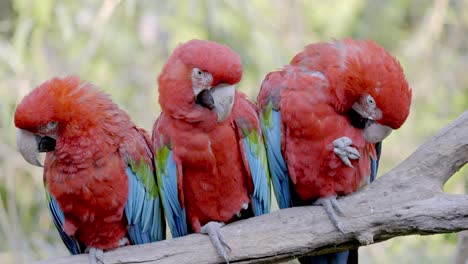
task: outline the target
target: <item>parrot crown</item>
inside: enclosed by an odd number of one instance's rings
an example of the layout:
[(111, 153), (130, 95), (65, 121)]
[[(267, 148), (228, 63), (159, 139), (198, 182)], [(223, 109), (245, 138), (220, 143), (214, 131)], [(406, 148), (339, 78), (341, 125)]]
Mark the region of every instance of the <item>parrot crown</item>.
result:
[(80, 126), (85, 127), (102, 124), (101, 121), (109, 114), (113, 118), (107, 118), (106, 121), (121, 122), (129, 119), (127, 115), (123, 115), (124, 118), (119, 118), (115, 113), (121, 112), (108, 96), (92, 84), (80, 81), (79, 77), (70, 76), (63, 78), (54, 78), (44, 83), (37, 87), (25, 97), (17, 107), (15, 115), (15, 125), (19, 128), (33, 132), (37, 132), (40, 127), (51, 122), (80, 124)]
[(405, 121), (409, 115), (412, 93), (407, 82), (402, 68), (398, 60), (373, 41), (354, 41), (348, 39), (344, 40), (347, 56), (346, 60), (345, 81), (346, 88), (352, 91), (357, 95), (365, 93), (370, 94), (375, 100), (377, 106), (382, 110), (382, 117), (379, 121), (381, 124), (389, 126), (395, 129), (399, 128)]
[(206, 112), (197, 111), (197, 107), (194, 98), (192, 78), (193, 70), (198, 69), (211, 75), (210, 78), (211, 83), (207, 84), (210, 88), (222, 83), (231, 84), (237, 84), (242, 79), (242, 66), (240, 56), (228, 47), (211, 41), (201, 40), (191, 40), (178, 46), (171, 55), (164, 66), (158, 78), (159, 98), (159, 102), (163, 111), (173, 117), (197, 120), (206, 118)]
[(242, 79), (242, 66), (240, 56), (227, 46), (219, 44), (213, 41), (199, 40), (194, 39), (183, 44), (177, 47), (170, 58), (166, 66), (170, 66), (170, 63), (174, 60), (179, 60), (191, 70), (193, 68), (198, 68), (204, 71), (211, 73), (213, 77), (212, 87), (220, 83), (236, 84)]

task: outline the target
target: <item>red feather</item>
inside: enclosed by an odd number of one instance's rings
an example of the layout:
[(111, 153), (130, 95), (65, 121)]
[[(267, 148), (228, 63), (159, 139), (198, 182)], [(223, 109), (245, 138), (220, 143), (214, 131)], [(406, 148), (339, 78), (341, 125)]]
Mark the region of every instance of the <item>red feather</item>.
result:
[[(311, 44), (293, 58), (290, 65), (285, 66), (284, 70), (270, 73), (265, 79), (258, 97), (258, 101), (263, 110), (271, 102), (273, 109), (281, 111), (281, 132), (282, 136), (281, 149), (288, 166), (289, 175), (301, 199), (307, 201), (334, 195), (344, 195), (356, 191), (370, 175), (370, 157), (375, 158), (376, 154), (373, 144), (365, 142), (361, 129), (353, 127), (346, 113), (363, 93), (371, 94), (382, 111), (382, 119), (375, 121), (396, 129), (401, 126), (408, 116), (411, 97), (411, 93), (400, 65), (390, 54), (372, 41), (356, 41), (347, 39), (330, 43)], [(354, 168), (348, 166), (333, 152), (333, 140), (345, 136), (350, 137), (353, 146), (359, 151), (361, 158), (351, 161)]]
[(358, 95), (365, 92), (373, 96), (383, 113), (383, 119), (378, 121), (382, 124), (397, 129), (404, 123), (409, 113), (412, 94), (404, 75), (403, 70), (398, 61), (382, 47), (372, 41), (357, 41), (349, 39), (328, 43), (319, 43), (308, 45), (303, 52), (296, 55), (291, 62), (291, 65), (304, 67), (312, 71), (322, 72), (326, 76), (335, 95), (334, 105), (338, 112), (344, 113), (351, 108)]
[[(337, 114), (331, 102), (333, 97), (328, 82), (319, 76), (307, 74), (291, 69), (285, 80), (288, 84), (288, 88), (281, 91), (281, 99), (280, 107), (286, 134), (284, 134), (285, 142), (284, 154), (288, 167), (290, 176), (300, 197), (304, 200), (308, 200), (335, 195), (343, 195), (355, 191), (359, 186), (364, 176), (370, 176), (370, 168), (369, 159), (365, 157), (366, 144), (362, 135), (362, 131), (351, 126), (346, 116)], [(360, 173), (344, 164), (333, 152), (333, 140), (347, 135), (353, 142), (353, 146), (361, 153), (363, 158), (352, 162), (353, 166), (360, 168)]]
[[(211, 221), (229, 222), (236, 219), (236, 214), (242, 210), (243, 204), (251, 202), (248, 195), (251, 184), (247, 181), (248, 175), (242, 159), (232, 113), (226, 120), (218, 123), (216, 113), (209, 109), (196, 104), (192, 88), (191, 73), (193, 68), (198, 68), (211, 74), (213, 78), (210, 88), (220, 83), (235, 84), (239, 82), (242, 76), (242, 67), (239, 56), (227, 47), (211, 41), (192, 40), (179, 46), (173, 53), (164, 67), (158, 79), (159, 89), (159, 100), (163, 112), (155, 125), (152, 138), (157, 146), (160, 142), (156, 135), (162, 135), (165, 145), (171, 146), (178, 168), (178, 181), (179, 200), (182, 206), (186, 208), (187, 217), (194, 231), (199, 232), (201, 226)], [(236, 92), (234, 109), (238, 107), (245, 98)]]
[[(233, 119), (232, 115), (222, 122), (212, 127), (207, 128), (197, 123), (193, 124), (171, 118), (163, 113), (160, 117), (153, 133), (165, 136), (164, 144), (170, 144), (173, 148), (174, 156), (178, 165), (178, 174), (179, 200), (182, 206), (186, 208), (187, 216), (194, 232), (199, 232), (201, 226), (211, 221), (229, 222), (236, 219), (236, 213), (242, 210), (242, 205), (250, 202), (247, 178), (247, 172), (242, 159), (240, 149), (238, 144), (236, 132), (233, 126)], [(235, 100), (247, 100), (238, 94)]]
[(103, 93), (93, 85), (82, 82), (76, 77), (68, 77), (64, 79), (56, 78), (46, 82), (34, 90), (18, 105), (15, 116), (16, 127), (35, 133), (39, 132), (43, 135), (48, 135), (43, 128), (51, 121), (58, 121), (58, 130), (53, 132), (57, 140), (55, 150), (47, 153), (44, 168), (44, 181), (51, 194), (55, 197), (65, 216), (64, 228), (66, 233), (88, 246), (104, 249), (109, 249), (117, 247), (120, 239), (126, 236), (127, 224), (124, 209), (128, 194), (128, 177), (125, 171), (128, 157), (138, 162), (143, 156), (147, 164), (152, 164), (152, 153), (148, 137), (143, 130), (138, 130), (127, 115)]

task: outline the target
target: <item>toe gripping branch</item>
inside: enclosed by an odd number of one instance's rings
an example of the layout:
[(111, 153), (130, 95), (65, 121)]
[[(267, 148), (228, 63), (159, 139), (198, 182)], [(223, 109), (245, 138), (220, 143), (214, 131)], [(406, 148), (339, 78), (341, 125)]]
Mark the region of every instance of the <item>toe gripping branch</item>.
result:
[(336, 199), (336, 196), (329, 196), (331, 197), (324, 198), (320, 198), (314, 202), (314, 205), (320, 205), (324, 208), (326, 213), (331, 221), (338, 230), (344, 234), (345, 234), (342, 224), (338, 219), (338, 216), (344, 216), (344, 213), (342, 209), (339, 205)]
[(224, 223), (216, 222), (213, 221), (208, 223), (201, 227), (201, 233), (206, 234), (208, 235), (212, 243), (219, 255), (223, 256), (224, 260), (228, 263), (229, 263), (228, 255), (227, 254), (226, 249), (230, 252), (232, 251), (230, 247), (226, 241), (220, 227), (224, 226)]

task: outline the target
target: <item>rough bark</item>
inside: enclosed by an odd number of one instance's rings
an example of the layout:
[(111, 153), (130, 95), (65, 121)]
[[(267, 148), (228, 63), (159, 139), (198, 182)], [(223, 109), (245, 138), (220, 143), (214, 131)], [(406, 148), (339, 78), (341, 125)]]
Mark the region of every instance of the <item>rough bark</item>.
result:
[[(468, 195), (455, 195), (447, 194), (442, 191), (443, 184), (458, 170), (468, 162), (468, 110), (461, 116), (439, 132), (404, 161), (392, 170), (376, 180), (373, 184), (354, 194), (338, 200), (345, 210), (346, 218), (340, 218), (347, 234), (342, 234), (334, 228), (322, 208), (314, 206), (299, 207), (281, 210), (269, 214), (230, 224), (223, 228), (225, 236), (232, 249), (229, 257), (232, 263), (257, 263), (282, 261), (301, 256), (334, 252), (382, 241), (398, 236), (418, 234), (423, 235), (468, 230)], [(185, 237), (145, 245), (125, 247), (105, 253), (105, 263), (218, 263), (222, 261), (205, 235), (193, 234)], [(87, 255), (48, 259), (43, 263), (71, 263), (87, 261)]]

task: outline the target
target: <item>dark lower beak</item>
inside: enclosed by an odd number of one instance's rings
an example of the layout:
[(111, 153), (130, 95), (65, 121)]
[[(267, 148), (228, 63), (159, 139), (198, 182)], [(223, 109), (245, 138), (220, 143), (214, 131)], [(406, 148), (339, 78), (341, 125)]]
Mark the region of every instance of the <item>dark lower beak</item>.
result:
[(353, 127), (363, 130), (363, 135), (366, 141), (370, 143), (376, 143), (381, 141), (387, 137), (391, 133), (392, 129), (389, 127), (378, 124), (376, 121), (366, 118), (365, 118), (355, 110), (351, 108), (347, 113), (348, 116)]
[(214, 99), (212, 95), (210, 90), (207, 89), (202, 91), (196, 96), (196, 100), (197, 104), (198, 104), (211, 110), (215, 108), (215, 104)]
[(48, 136), (43, 136), (45, 137), (40, 137), (40, 139), (38, 141), (38, 152), (47, 152), (55, 150), (56, 142), (57, 141), (53, 138)]
[(368, 124), (368, 123), (370, 120), (361, 116), (358, 112), (351, 108), (348, 112), (348, 116), (353, 127), (360, 129), (364, 129)]
[(231, 85), (222, 83), (208, 89), (203, 90), (197, 94), (195, 99), (198, 104), (211, 110), (217, 113), (217, 121), (221, 122), (230, 116), (231, 111), (234, 104), (236, 94), (234, 85)]

